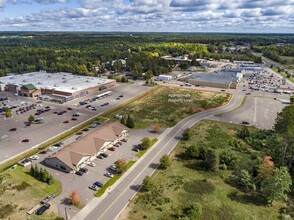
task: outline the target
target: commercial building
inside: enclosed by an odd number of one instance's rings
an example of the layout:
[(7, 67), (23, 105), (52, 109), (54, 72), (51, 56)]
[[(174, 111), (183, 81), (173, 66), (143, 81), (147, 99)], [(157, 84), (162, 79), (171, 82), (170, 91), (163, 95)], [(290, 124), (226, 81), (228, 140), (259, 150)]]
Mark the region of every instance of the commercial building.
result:
[(38, 71), (40, 72), (35, 72), (23, 74), (11, 75), (4, 77), (0, 77), (0, 84), (5, 86), (5, 90), (11, 92), (16, 93), (21, 96), (36, 97), (42, 98), (43, 95), (45, 95), (54, 101), (59, 102), (65, 102), (73, 99), (78, 98), (96, 91), (107, 89), (112, 87), (116, 84), (115, 80), (105, 79), (95, 77), (74, 75), (70, 73), (61, 72), (57, 73), (48, 73), (45, 71)]
[(128, 128), (120, 123), (118, 122), (114, 122), (103, 126), (91, 132), (67, 146), (46, 158), (45, 160), (45, 164), (54, 168), (68, 173), (70, 172), (74, 172), (85, 166), (87, 162), (89, 162), (96, 158), (96, 156), (103, 152), (120, 140), (124, 138), (128, 135)]
[(228, 89), (236, 89), (238, 86), (244, 75), (240, 72), (208, 72), (210, 73), (206, 73), (194, 74), (192, 75), (187, 78), (188, 83), (198, 86), (204, 86), (221, 88)]

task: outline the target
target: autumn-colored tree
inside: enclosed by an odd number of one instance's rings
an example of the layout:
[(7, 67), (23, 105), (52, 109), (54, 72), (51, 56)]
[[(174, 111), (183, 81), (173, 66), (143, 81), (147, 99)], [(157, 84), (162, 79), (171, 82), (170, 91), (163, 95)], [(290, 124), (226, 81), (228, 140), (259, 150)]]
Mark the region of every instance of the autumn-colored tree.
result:
[(121, 174), (125, 172), (127, 168), (126, 163), (126, 161), (121, 159), (119, 159), (115, 162), (116, 168), (116, 172), (117, 174)]
[(157, 123), (153, 125), (153, 132), (155, 133), (159, 133), (161, 128), (159, 123)]
[(69, 199), (71, 204), (76, 205), (74, 206), (79, 206), (80, 202), (80, 198), (77, 191), (75, 191), (75, 190), (71, 192)]
[(264, 156), (263, 160), (262, 161), (259, 165), (258, 170), (258, 176), (261, 180), (265, 180), (271, 177), (274, 173), (274, 162), (273, 162), (271, 157), (269, 156)]

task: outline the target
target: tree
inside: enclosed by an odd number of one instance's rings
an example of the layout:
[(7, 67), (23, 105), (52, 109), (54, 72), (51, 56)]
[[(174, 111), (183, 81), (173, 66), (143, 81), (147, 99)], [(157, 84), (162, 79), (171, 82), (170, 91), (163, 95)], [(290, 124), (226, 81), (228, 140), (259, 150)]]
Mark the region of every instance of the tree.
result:
[(69, 199), (70, 203), (76, 206), (79, 206), (80, 202), (80, 198), (77, 191), (73, 190), (75, 191), (72, 191), (69, 197)]
[(191, 219), (196, 220), (200, 219), (200, 217), (202, 213), (202, 205), (200, 203), (196, 202), (194, 202), (187, 212), (187, 214), (190, 220)]
[(35, 170), (33, 165), (31, 163), (30, 174), (31, 176), (35, 176)]
[(148, 149), (151, 145), (151, 141), (149, 137), (144, 137), (141, 141), (142, 148), (143, 150)]
[(288, 167), (279, 167), (281, 168), (276, 168), (273, 176), (266, 180), (262, 183), (261, 192), (261, 193), (267, 200), (271, 205), (273, 201), (287, 200), (288, 198), (286, 193), (291, 191), (290, 187), (292, 184), (292, 180), (287, 168)]
[(122, 115), (121, 121), (120, 119), (121, 124), (126, 125), (126, 120), (124, 115)]
[(130, 128), (133, 128), (134, 126), (134, 122), (131, 116), (130, 115), (129, 113), (128, 115), (126, 123), (126, 126)]
[(28, 122), (31, 123), (35, 120), (35, 117), (32, 115), (31, 114), (28, 118)]
[(294, 96), (293, 94), (290, 98), (290, 101), (293, 105), (294, 103)]
[(166, 169), (172, 165), (172, 163), (170, 157), (167, 155), (165, 155), (161, 157), (160, 162), (160, 168), (165, 169)]
[(289, 169), (291, 168), (294, 160), (294, 105), (290, 105), (292, 106), (287, 106), (281, 111), (283, 112), (278, 113), (274, 127), (275, 132), (279, 134), (280, 134), (283, 139), (281, 154), (281, 162), (283, 166), (287, 163)]
[(38, 164), (35, 164), (34, 173), (34, 177), (37, 179), (39, 179), (40, 174), (40, 170), (38, 166), (36, 165)]
[(190, 139), (190, 128), (186, 128), (188, 129), (185, 129), (182, 135), (182, 140), (186, 141)]
[(153, 73), (152, 70), (148, 70), (145, 74), (143, 78), (145, 79), (143, 80), (148, 80), (152, 78), (153, 77)]
[(274, 162), (273, 162), (271, 157), (269, 156), (264, 156), (264, 157), (261, 163), (259, 164), (258, 169), (258, 178), (262, 181), (270, 178), (274, 173)]
[(221, 164), (225, 164), (229, 167), (233, 167), (235, 165), (237, 158), (237, 156), (234, 151), (230, 148), (227, 148), (221, 153), (220, 158), (220, 162)]
[(149, 191), (153, 189), (154, 189), (155, 185), (155, 184), (151, 178), (150, 176), (146, 176), (143, 181), (142, 186), (142, 191)]
[(155, 133), (159, 133), (161, 128), (159, 123), (157, 123), (153, 125), (153, 132)]
[(121, 174), (125, 172), (127, 168), (126, 164), (127, 165), (125, 160), (120, 159), (115, 162), (116, 168), (116, 173)]
[(244, 139), (250, 136), (250, 134), (249, 130), (247, 126), (243, 126), (243, 128), (242, 129), (238, 131), (237, 136), (242, 139)]
[(219, 165), (219, 157), (217, 151), (213, 149), (209, 149), (206, 154), (205, 159), (203, 163), (204, 167), (208, 170), (214, 171), (218, 171)]
[(247, 170), (241, 170), (238, 176), (237, 183), (239, 185), (246, 188), (246, 190), (251, 189), (255, 189), (255, 185), (253, 181), (251, 176)]
[(11, 109), (10, 109), (7, 107), (5, 107), (5, 116), (6, 118), (10, 118), (12, 116)]

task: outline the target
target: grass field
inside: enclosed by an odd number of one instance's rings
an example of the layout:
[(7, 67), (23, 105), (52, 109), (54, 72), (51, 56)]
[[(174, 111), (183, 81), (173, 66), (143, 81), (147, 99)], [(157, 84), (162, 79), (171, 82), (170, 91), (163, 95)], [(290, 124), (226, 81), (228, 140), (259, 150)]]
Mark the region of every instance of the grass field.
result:
[[(54, 184), (50, 185), (41, 182), (37, 180), (32, 177), (27, 173), (30, 170), (19, 166), (14, 169), (9, 169), (4, 172), (0, 173), (0, 182), (1, 186), (0, 191), (0, 219), (27, 219), (28, 215), (25, 213), (36, 205), (39, 204), (42, 199), (48, 195), (53, 193), (60, 194), (62, 187), (60, 181), (55, 181)], [(50, 219), (54, 220), (58, 216), (49, 210), (40, 217), (33, 214), (31, 219)]]
[(210, 92), (205, 92), (175, 87), (159, 87), (154, 89), (152, 93), (148, 93), (148, 94), (132, 102), (125, 106), (114, 111), (107, 115), (110, 119), (114, 119), (116, 114), (120, 114), (125, 115), (129, 114), (133, 117), (135, 124), (135, 128), (145, 128), (158, 122), (162, 127), (172, 127), (181, 120), (186, 117), (192, 114), (209, 108), (213, 108), (219, 106), (223, 104), (229, 100), (229, 94)]
[(294, 57), (292, 56), (293, 57), (289, 56), (280, 56), (281, 59), (285, 61), (283, 65), (290, 69), (294, 70)]
[[(247, 194), (236, 186), (232, 180), (233, 175), (233, 171), (229, 170), (220, 170), (216, 173), (203, 170), (199, 168), (197, 160), (186, 158), (182, 156), (188, 146), (193, 144), (198, 145), (213, 144), (218, 152), (221, 152), (224, 146), (230, 141), (240, 141), (239, 147), (234, 150), (238, 157), (238, 169), (253, 167), (252, 160), (262, 154), (254, 150), (235, 136), (237, 130), (241, 128), (239, 125), (208, 121), (203, 121), (191, 129), (192, 138), (188, 141), (181, 141), (171, 154), (172, 162), (172, 166), (166, 170), (157, 170), (151, 178), (155, 184), (154, 189), (146, 192), (139, 192), (129, 205), (124, 213), (120, 216), (119, 220), (162, 219), (180, 219), (181, 213), (194, 202), (199, 202), (202, 206), (203, 211), (200, 219), (206, 220), (210, 220), (265, 219), (278, 219), (279, 215), (279, 209), (286, 204), (274, 202), (272, 206), (265, 205), (258, 197), (253, 194)], [(217, 134), (221, 134), (222, 138), (217, 138)], [(252, 131), (256, 128), (250, 128)]]

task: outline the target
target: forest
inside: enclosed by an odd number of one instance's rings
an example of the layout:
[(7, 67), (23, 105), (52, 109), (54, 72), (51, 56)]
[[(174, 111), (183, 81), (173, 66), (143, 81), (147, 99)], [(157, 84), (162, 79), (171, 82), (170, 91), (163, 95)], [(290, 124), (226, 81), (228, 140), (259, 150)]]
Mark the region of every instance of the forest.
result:
[[(8, 73), (22, 73), (41, 70), (45, 70), (49, 72), (61, 72), (63, 71), (81, 75), (98, 75), (108, 70), (118, 72), (125, 71), (132, 72), (134, 76), (139, 77), (145, 72), (152, 71), (153, 75), (157, 75), (170, 71), (175, 64), (173, 61), (165, 61), (159, 57), (166, 55), (179, 56), (186, 54), (193, 60), (200, 58), (206, 58), (238, 60), (251, 60), (260, 63), (260, 59), (252, 54), (250, 50), (244, 50), (237, 54), (223, 53), (222, 48), (228, 46), (253, 44), (258, 46), (269, 45), (273, 43), (294, 43), (294, 35), (263, 35), (209, 34), (202, 33), (196, 34), (156, 33), (99, 33), (75, 32), (71, 33), (63, 32), (2, 32), (0, 35), (0, 76), (4, 76)], [(124, 66), (119, 59), (127, 60)], [(193, 65), (198, 64), (193, 61)]]

